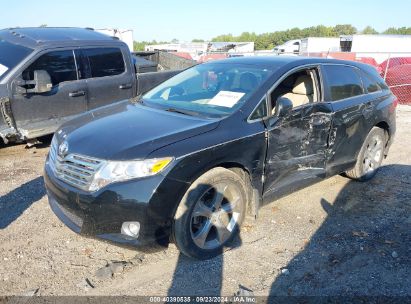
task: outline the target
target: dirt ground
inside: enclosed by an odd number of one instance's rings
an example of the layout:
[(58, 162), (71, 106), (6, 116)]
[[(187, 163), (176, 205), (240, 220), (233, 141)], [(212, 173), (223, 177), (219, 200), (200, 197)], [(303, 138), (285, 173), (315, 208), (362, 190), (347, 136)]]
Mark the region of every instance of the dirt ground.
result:
[(365, 183), (354, 182), (342, 176), (336, 176), (283, 198), (261, 209), (258, 221), (248, 223), (243, 227), (241, 236), (224, 255), (208, 261), (194, 261), (181, 256), (173, 244), (166, 250), (150, 254), (145, 254), (76, 235), (59, 221), (49, 208), (42, 179), (43, 166), (49, 145), (28, 149), (21, 144), (0, 149), (0, 295), (232, 295), (247, 288), (255, 295), (284, 295), (411, 296), (411, 106), (399, 106), (396, 139), (380, 171), (372, 181)]

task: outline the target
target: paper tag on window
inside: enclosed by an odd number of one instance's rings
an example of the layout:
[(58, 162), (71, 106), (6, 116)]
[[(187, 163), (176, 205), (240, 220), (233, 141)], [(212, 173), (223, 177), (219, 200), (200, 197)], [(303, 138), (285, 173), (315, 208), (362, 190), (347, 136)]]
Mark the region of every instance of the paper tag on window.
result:
[(9, 68), (1, 64), (0, 65), (0, 76), (2, 76), (8, 69)]
[(231, 108), (245, 95), (245, 93), (228, 91), (221, 91), (211, 99), (208, 103), (209, 104), (214, 105)]

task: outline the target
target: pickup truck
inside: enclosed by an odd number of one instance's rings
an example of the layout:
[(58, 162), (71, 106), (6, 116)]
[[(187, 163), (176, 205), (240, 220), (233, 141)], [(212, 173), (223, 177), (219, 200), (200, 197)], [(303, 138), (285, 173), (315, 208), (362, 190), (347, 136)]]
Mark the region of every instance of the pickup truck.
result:
[(0, 30), (0, 140), (6, 144), (10, 142), (34, 141), (39, 137), (53, 133), (60, 125), (69, 120), (84, 113), (122, 100), (134, 98), (179, 72), (178, 70), (157, 72), (139, 73), (138, 66), (135, 59), (130, 52), (126, 44), (116, 38), (99, 33), (87, 28), (12, 28)]

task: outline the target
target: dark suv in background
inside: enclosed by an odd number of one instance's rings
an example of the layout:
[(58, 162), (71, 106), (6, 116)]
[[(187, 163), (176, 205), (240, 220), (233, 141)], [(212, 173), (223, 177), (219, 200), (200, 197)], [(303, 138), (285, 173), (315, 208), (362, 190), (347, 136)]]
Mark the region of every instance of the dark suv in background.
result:
[(172, 240), (185, 255), (201, 259), (216, 256), (234, 238), (246, 214), (256, 216), (260, 206), (288, 193), (343, 172), (351, 178), (364, 181), (375, 175), (394, 138), (397, 100), (373, 67), (354, 62), (322, 59), (275, 57), (245, 57), (207, 63), (193, 67), (169, 79), (147, 93), (136, 103), (123, 102), (82, 116), (66, 124), (55, 133), (45, 167), (45, 182), (51, 207), (60, 219), (76, 232), (136, 247), (155, 243), (162, 244)]

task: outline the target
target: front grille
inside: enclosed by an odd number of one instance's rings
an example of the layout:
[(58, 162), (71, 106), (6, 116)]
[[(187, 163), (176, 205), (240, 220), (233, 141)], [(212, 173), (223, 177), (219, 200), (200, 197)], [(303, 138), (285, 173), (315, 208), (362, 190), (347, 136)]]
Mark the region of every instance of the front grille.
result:
[(94, 177), (94, 175), (103, 164), (104, 161), (89, 157), (76, 154), (69, 154), (64, 157), (60, 157), (57, 152), (58, 147), (57, 142), (54, 138), (49, 153), (49, 162), (50, 166), (57, 178), (71, 185), (84, 190), (88, 190), (91, 183)]

